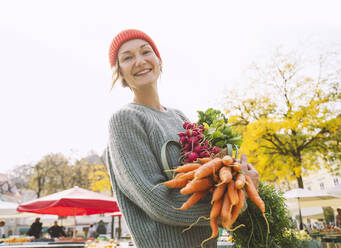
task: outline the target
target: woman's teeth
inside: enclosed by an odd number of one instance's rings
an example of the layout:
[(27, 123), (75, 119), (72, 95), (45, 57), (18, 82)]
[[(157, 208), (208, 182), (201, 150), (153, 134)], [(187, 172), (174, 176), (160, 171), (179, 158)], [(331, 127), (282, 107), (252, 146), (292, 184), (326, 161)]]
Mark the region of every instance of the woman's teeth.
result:
[(143, 75), (151, 71), (151, 69), (146, 69), (144, 70), (139, 72), (134, 75), (137, 76)]

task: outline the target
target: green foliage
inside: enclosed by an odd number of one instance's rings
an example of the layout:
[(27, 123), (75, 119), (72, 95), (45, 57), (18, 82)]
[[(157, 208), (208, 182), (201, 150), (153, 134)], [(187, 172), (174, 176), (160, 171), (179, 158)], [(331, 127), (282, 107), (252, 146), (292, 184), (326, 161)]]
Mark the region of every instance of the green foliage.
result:
[(291, 230), (293, 227), (293, 223), (289, 216), (287, 208), (285, 204), (285, 199), (280, 191), (278, 193), (272, 185), (265, 185), (261, 182), (259, 185), (258, 191), (266, 206), (266, 216), (268, 220), (270, 228), (270, 233), (267, 235), (267, 227), (263, 215), (256, 205), (249, 199), (247, 199), (248, 208), (241, 214), (233, 226), (235, 227), (241, 224), (245, 224), (245, 227), (241, 227), (232, 233), (233, 239), (236, 247), (241, 248), (262, 248), (269, 247), (273, 248), (294, 247), (301, 247), (300, 241), (296, 238), (295, 234)]
[(199, 118), (197, 124), (199, 125), (203, 125), (205, 128), (204, 134), (210, 142), (212, 146), (216, 146), (222, 148), (226, 148), (226, 144), (234, 144), (239, 147), (242, 142), (241, 135), (233, 131), (228, 123), (228, 119), (220, 110), (216, 110), (209, 107), (205, 112), (201, 111), (197, 111)]
[(197, 111), (199, 116), (199, 119), (197, 123), (198, 125), (202, 125), (205, 123), (209, 125), (209, 126), (213, 124), (214, 121), (218, 121), (223, 120), (226, 124), (228, 121), (228, 120), (220, 110), (216, 110), (212, 108), (210, 108), (205, 111), (206, 112), (201, 111)]
[(324, 216), (326, 221), (326, 223), (334, 223), (335, 219), (334, 218), (334, 209), (331, 207), (325, 207), (321, 208), (323, 209)]

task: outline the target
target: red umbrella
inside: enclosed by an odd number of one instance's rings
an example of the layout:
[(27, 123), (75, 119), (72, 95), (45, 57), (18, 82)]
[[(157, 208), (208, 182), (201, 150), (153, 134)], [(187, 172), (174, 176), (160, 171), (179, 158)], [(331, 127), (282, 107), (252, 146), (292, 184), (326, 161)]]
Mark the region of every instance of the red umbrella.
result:
[(116, 200), (114, 198), (95, 192), (80, 188), (76, 186), (76, 187), (47, 196), (22, 204), (18, 206), (17, 211), (22, 212), (29, 212), (41, 214), (49, 214), (61, 216), (74, 216), (98, 214), (106, 213), (111, 212), (118, 212), (119, 210)]
[(74, 216), (89, 215), (106, 213), (115, 212), (119, 212), (118, 204), (114, 198), (98, 193), (84, 189), (80, 188), (76, 186), (76, 187), (63, 191), (40, 198), (20, 205), (16, 208), (18, 212), (28, 212), (42, 214), (48, 214), (62, 216)]

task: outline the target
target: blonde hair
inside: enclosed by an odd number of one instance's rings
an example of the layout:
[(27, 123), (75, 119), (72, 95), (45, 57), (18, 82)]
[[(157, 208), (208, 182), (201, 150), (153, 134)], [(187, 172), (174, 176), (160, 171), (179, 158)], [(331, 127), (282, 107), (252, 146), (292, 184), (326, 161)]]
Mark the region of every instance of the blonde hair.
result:
[(114, 69), (112, 76), (112, 85), (110, 91), (112, 90), (116, 82), (120, 80), (123, 88), (128, 87), (128, 85), (124, 78), (122, 76), (120, 72), (120, 69), (118, 61), (117, 61), (115, 66)]

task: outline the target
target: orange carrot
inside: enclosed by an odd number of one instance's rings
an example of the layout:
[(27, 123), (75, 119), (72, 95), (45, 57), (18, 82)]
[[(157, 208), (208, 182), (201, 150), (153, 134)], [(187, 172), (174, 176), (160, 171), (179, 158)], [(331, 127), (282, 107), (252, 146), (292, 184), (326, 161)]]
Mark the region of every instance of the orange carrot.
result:
[(227, 155), (222, 158), (223, 164), (227, 166), (233, 164), (234, 160), (231, 156)]
[(190, 196), (186, 202), (184, 202), (180, 208), (175, 208), (173, 209), (180, 210), (185, 210), (189, 208), (199, 201), (200, 199), (208, 193), (208, 191), (198, 191), (200, 192), (195, 192)]
[(179, 178), (184, 179), (191, 180), (195, 177), (194, 176), (196, 170), (192, 170), (194, 171), (190, 171), (185, 173), (180, 176), (179, 177)]
[(239, 189), (237, 190), (238, 194), (239, 201), (237, 205), (240, 209), (243, 209), (244, 208), (245, 198), (245, 194), (243, 190), (241, 189)]
[(179, 177), (185, 174), (186, 173), (177, 173), (174, 178), (181, 178)]
[(222, 207), (223, 203), (223, 199), (218, 199), (220, 200), (215, 201), (211, 209), (210, 214), (210, 219), (217, 218), (221, 212)]
[(235, 185), (235, 187), (238, 189), (240, 189), (244, 187), (245, 183), (245, 178), (244, 174), (240, 173), (236, 176)]
[(208, 176), (214, 173), (220, 169), (222, 165), (222, 160), (219, 158), (215, 158), (210, 161), (206, 163), (197, 169), (195, 175), (195, 179), (200, 179)]
[(233, 170), (237, 172), (241, 171), (242, 169), (242, 167), (240, 163), (238, 162), (236, 162), (232, 164)]
[(242, 226), (246, 226), (243, 224), (242, 224), (235, 228), (231, 230), (230, 228), (235, 222), (239, 216), (240, 212), (241, 212), (241, 208), (237, 207), (239, 206), (234, 206), (232, 210), (231, 217), (230, 221), (229, 219), (227, 226), (226, 224), (226, 229), (230, 231), (234, 231), (240, 227)]
[(227, 167), (222, 167), (219, 171), (219, 177), (221, 181), (222, 182), (217, 185), (218, 187), (221, 184), (225, 183), (229, 183), (232, 179), (232, 177), (231, 168)]
[(245, 196), (244, 191), (239, 189), (240, 190), (237, 190), (238, 195), (239, 199), (239, 201), (237, 205), (233, 206), (231, 213), (231, 217), (227, 224), (226, 224), (225, 228), (230, 231), (234, 231), (240, 227), (246, 225), (242, 224), (240, 225), (231, 230), (231, 226), (234, 224), (238, 217), (240, 213), (244, 206)]
[(227, 185), (228, 184), (224, 183), (220, 185), (215, 187), (215, 188), (212, 195), (211, 204), (212, 204), (216, 201), (222, 198), (223, 195), (225, 191)]
[(210, 178), (201, 178), (203, 179), (194, 180), (190, 181), (187, 185), (180, 190), (180, 193), (183, 194), (190, 194), (194, 192), (206, 190), (212, 187), (213, 183), (212, 179)]
[(206, 157), (202, 158), (198, 158), (198, 161), (203, 164), (204, 164), (212, 160), (212, 158), (210, 157)]
[(212, 218), (214, 219), (210, 219), (210, 225), (212, 232), (211, 236), (203, 241), (202, 240), (201, 247), (203, 248), (204, 243), (218, 236), (219, 233), (218, 218)]
[(186, 186), (188, 182), (188, 180), (184, 179), (175, 178), (173, 179), (172, 179), (168, 181), (163, 182), (162, 185), (163, 183), (166, 187), (171, 188), (182, 188)]
[(220, 216), (221, 218), (221, 223), (224, 228), (226, 228), (229, 220), (231, 217), (231, 203), (227, 192), (226, 192), (223, 197), (223, 203)]
[(214, 182), (214, 183), (218, 183), (220, 180), (219, 176), (219, 172), (219, 171), (212, 174), (212, 178)]
[(264, 202), (259, 195), (258, 192), (251, 179), (249, 176), (245, 175), (245, 178), (247, 183), (245, 186), (246, 191), (249, 197), (256, 205), (259, 208), (262, 213), (265, 213), (265, 204)]
[(228, 184), (227, 188), (227, 192), (231, 203), (231, 209), (232, 211), (232, 207), (236, 205), (236, 203), (237, 205), (239, 201), (238, 192), (237, 194), (237, 189), (235, 188), (235, 184), (234, 180), (231, 180)]
[(182, 172), (186, 172), (194, 170), (200, 167), (202, 165), (198, 163), (188, 163), (186, 164), (185, 164), (181, 166), (179, 166), (175, 169), (169, 170), (165, 170), (167, 171)]
[(250, 177), (246, 175), (245, 174), (246, 183), (245, 187), (247, 194), (249, 197), (256, 205), (260, 210), (266, 222), (267, 226), (267, 232), (269, 235), (270, 231), (269, 224), (265, 214), (265, 204), (264, 202), (259, 195), (257, 190)]
[(150, 190), (153, 191), (154, 189), (162, 184), (164, 184), (166, 187), (171, 188), (181, 188), (185, 187), (188, 183), (189, 181), (185, 179), (175, 178), (172, 179), (158, 184), (157, 184)]

